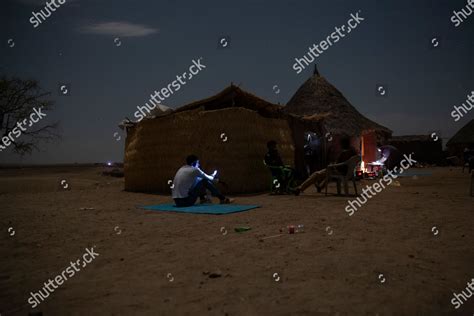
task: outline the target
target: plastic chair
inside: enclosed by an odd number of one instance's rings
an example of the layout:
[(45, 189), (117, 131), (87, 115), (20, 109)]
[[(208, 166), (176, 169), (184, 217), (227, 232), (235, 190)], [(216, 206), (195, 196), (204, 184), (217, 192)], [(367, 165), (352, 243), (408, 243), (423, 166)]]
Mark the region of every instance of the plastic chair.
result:
[[(341, 181), (344, 186), (344, 192), (347, 197), (349, 194), (349, 190), (348, 185), (349, 181), (352, 181), (355, 191), (355, 195), (358, 195), (356, 183), (355, 169), (361, 161), (361, 157), (359, 155), (355, 155), (346, 161), (342, 163), (328, 165), (326, 169), (327, 173), (326, 174), (325, 193), (327, 195), (328, 184), (330, 180), (335, 180), (337, 183), (337, 191), (338, 195), (341, 194)], [(339, 172), (337, 168), (347, 166), (347, 173), (344, 175)]]

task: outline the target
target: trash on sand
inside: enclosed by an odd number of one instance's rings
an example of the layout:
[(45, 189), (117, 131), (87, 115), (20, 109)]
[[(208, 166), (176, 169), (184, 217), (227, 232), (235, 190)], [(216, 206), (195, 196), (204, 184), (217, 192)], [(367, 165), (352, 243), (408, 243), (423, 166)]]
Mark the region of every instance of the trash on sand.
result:
[(95, 210), (95, 208), (83, 207), (84, 208), (80, 208), (80, 210)]
[(395, 186), (400, 187), (401, 185), (399, 181), (393, 181), (392, 185)]
[(239, 232), (238, 233), (247, 231), (251, 230), (251, 227), (245, 226), (241, 226), (243, 227), (238, 227), (234, 228), (235, 232)]
[(278, 235), (274, 235), (261, 238), (260, 241), (264, 241), (266, 239), (274, 238), (279, 237), (284, 235), (282, 234), (276, 234)]
[(288, 228), (288, 233), (291, 234), (304, 232), (304, 225), (301, 224), (296, 226), (294, 225), (290, 225), (286, 228)]

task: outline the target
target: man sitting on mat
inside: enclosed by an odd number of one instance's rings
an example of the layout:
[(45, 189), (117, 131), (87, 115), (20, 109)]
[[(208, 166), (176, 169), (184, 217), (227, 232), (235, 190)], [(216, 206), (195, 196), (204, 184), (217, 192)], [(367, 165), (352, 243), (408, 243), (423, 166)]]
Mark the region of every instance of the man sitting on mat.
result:
[(215, 171), (212, 175), (208, 175), (201, 170), (198, 158), (196, 155), (189, 155), (186, 159), (186, 164), (179, 169), (176, 174), (173, 181), (172, 197), (174, 200), (177, 207), (185, 207), (194, 205), (199, 197), (202, 204), (208, 201), (206, 197), (206, 189), (210, 191), (212, 195), (219, 198), (221, 204), (228, 204), (234, 201), (227, 198), (218, 191), (213, 182), (217, 182), (219, 180), (215, 178), (217, 171)]

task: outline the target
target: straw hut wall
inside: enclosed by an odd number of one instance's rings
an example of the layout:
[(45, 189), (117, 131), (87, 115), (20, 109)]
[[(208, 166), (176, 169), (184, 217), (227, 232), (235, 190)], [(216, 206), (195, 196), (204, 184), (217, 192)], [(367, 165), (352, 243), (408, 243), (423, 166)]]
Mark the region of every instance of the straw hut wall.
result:
[(463, 127), (447, 142), (446, 146), (450, 154), (451, 155), (455, 155), (461, 157), (464, 150), (466, 148), (474, 149), (474, 119), (473, 119)]
[[(266, 143), (270, 140), (276, 140), (281, 156), (286, 164), (295, 165), (295, 155), (303, 151), (304, 132), (306, 128), (320, 129), (319, 121), (311, 120), (307, 122), (283, 113), (280, 106), (269, 103), (235, 87), (231, 86), (215, 96), (180, 108), (170, 114), (144, 120), (128, 129), (125, 156), (125, 190), (130, 191), (170, 193), (168, 181), (173, 179), (176, 172), (184, 163), (187, 155), (196, 154), (200, 159), (203, 170), (209, 173), (217, 169), (220, 181), (220, 189), (228, 193), (246, 193), (267, 191), (270, 186), (270, 173), (263, 163), (263, 158), (267, 150)], [(301, 143), (297, 140), (301, 137)]]

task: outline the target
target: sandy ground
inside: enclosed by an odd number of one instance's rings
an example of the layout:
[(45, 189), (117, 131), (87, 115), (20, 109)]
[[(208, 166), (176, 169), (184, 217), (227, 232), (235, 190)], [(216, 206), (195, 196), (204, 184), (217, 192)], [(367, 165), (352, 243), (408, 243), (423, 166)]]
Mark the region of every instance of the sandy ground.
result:
[[(348, 198), (317, 194), (313, 188), (300, 197), (263, 195), (238, 197), (238, 202), (244, 204), (261, 204), (261, 208), (246, 212), (219, 216), (152, 212), (140, 210), (137, 206), (171, 201), (168, 196), (123, 192), (123, 179), (100, 176), (97, 168), (63, 168), (0, 170), (1, 237), (0, 242), (0, 315), (27, 315), (31, 308), (27, 301), (30, 292), (39, 291), (45, 282), (61, 273), (69, 264), (82, 256), (86, 247), (95, 247), (98, 257), (61, 286), (34, 310), (47, 315), (378, 315), (472, 315), (474, 311), (474, 296), (456, 311), (450, 301), (454, 293), (460, 293), (474, 276), (474, 198), (468, 196), (469, 178), (457, 168), (422, 169), (433, 175), (399, 179), (401, 186), (391, 186), (372, 199), (351, 218), (344, 210)], [(306, 232), (259, 241), (261, 237), (279, 234), (279, 229), (290, 224), (304, 224)], [(250, 225), (251, 231), (235, 234), (233, 228)], [(61, 189), (60, 182), (63, 178), (68, 182), (70, 190)], [(219, 272), (222, 276), (210, 279), (209, 273)]]

